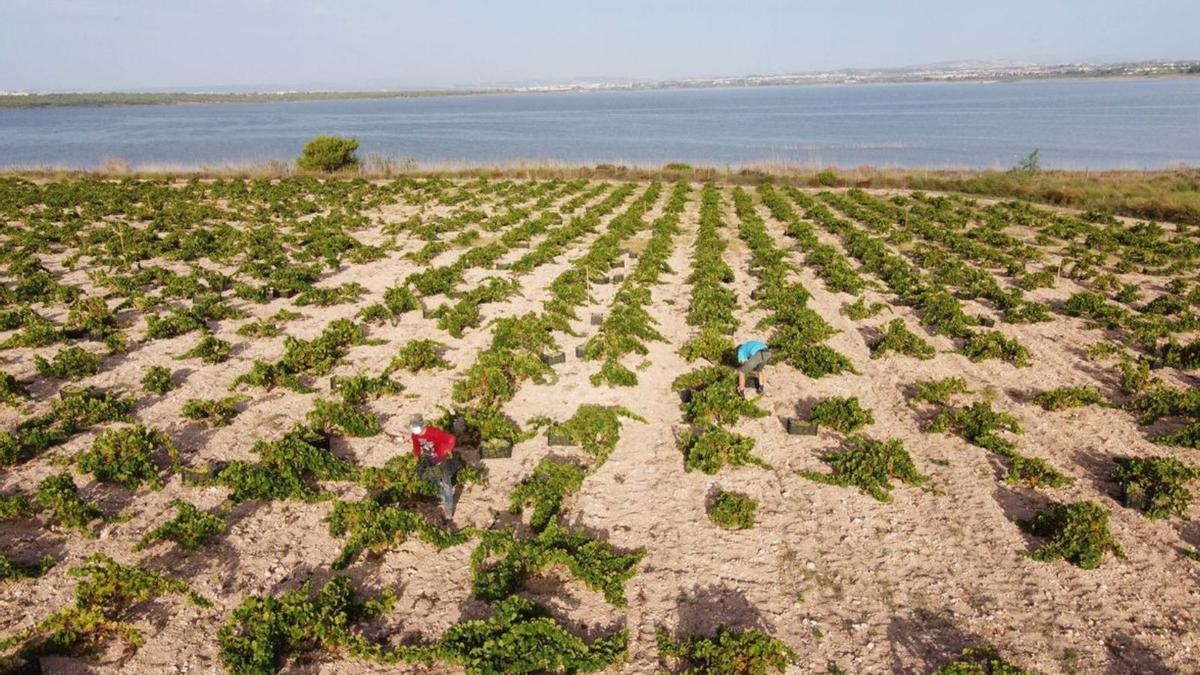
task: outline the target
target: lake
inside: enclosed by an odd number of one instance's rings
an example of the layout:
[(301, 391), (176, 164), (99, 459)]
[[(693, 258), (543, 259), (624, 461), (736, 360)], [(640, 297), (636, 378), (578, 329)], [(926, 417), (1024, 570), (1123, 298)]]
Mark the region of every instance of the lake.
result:
[(1200, 165), (1200, 77), (1187, 78), (871, 85), (818, 85), (742, 88), (493, 95), (403, 99), (0, 110), (0, 167), (50, 165), (89, 168), (112, 156), (133, 165), (223, 165), (295, 158), (308, 137), (321, 133), (358, 136), (362, 154), (374, 153), (413, 158), (422, 164), (481, 164), (527, 160), (552, 160), (571, 163), (660, 163), (675, 161), (713, 165), (738, 165), (765, 162), (805, 165), (1008, 168), (1037, 146), (1044, 166), (1060, 168), (1159, 168), (1181, 164)]

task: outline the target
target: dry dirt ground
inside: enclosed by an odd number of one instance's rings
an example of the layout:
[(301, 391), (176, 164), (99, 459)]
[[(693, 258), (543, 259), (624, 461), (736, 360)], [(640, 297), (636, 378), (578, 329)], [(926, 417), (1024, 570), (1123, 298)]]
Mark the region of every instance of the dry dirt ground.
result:
[[(633, 389), (593, 387), (587, 378), (599, 365), (574, 358), (574, 348), (595, 330), (586, 319), (612, 301), (615, 285), (597, 286), (574, 327), (581, 337), (558, 335), (568, 357), (553, 385), (524, 384), (504, 411), (520, 423), (538, 414), (565, 420), (582, 403), (624, 404), (649, 421), (626, 421), (615, 452), (568, 503), (563, 519), (622, 548), (648, 551), (626, 591), (630, 606), (617, 610), (564, 571), (536, 580), (528, 591), (579, 634), (593, 636), (628, 627), (630, 657), (619, 672), (659, 672), (655, 630), (706, 634), (719, 623), (766, 629), (800, 654), (793, 673), (824, 672), (831, 663), (848, 673), (929, 672), (974, 644), (992, 644), (1011, 662), (1049, 673), (1200, 672), (1199, 566), (1178, 551), (1200, 539), (1192, 521), (1151, 520), (1117, 502), (1107, 477), (1112, 455), (1192, 454), (1156, 446), (1126, 411), (1096, 407), (1049, 413), (1028, 400), (1032, 393), (1068, 383), (1113, 389), (1112, 374), (1088, 359), (1082, 348), (1103, 336), (1079, 320), (1058, 316), (1050, 323), (997, 326), (1029, 347), (1034, 365), (1023, 370), (999, 361), (971, 363), (947, 339), (922, 332), (911, 309), (895, 305), (875, 318), (853, 322), (838, 310), (853, 297), (828, 291), (797, 253), (791, 253), (815, 310), (841, 331), (827, 343), (852, 359), (859, 372), (813, 380), (784, 365), (770, 366), (763, 405), (773, 416), (740, 423), (733, 430), (757, 438), (756, 452), (775, 468), (730, 468), (715, 476), (685, 471), (675, 438), (683, 416), (671, 380), (691, 368), (676, 351), (694, 333), (685, 320), (699, 205), (699, 189), (691, 193), (667, 273), (653, 290), (651, 312), (668, 341), (651, 345)], [(128, 519), (105, 524), (95, 539), (30, 524), (4, 523), (0, 546), (29, 558), (49, 554), (62, 561), (42, 578), (0, 584), (0, 637), (17, 633), (72, 600), (75, 583), (66, 570), (96, 551), (184, 579), (214, 604), (203, 610), (174, 597), (153, 602), (137, 615), (146, 643), (134, 651), (116, 642), (105, 653), (85, 658), (46, 658), (45, 673), (221, 673), (216, 632), (244, 597), (292, 590), (308, 579), (325, 581), (343, 544), (323, 523), (330, 503), (272, 502), (236, 506), (230, 530), (207, 548), (190, 553), (163, 542), (137, 554), (132, 549), (143, 533), (171, 516), (175, 497), (211, 509), (225, 500), (226, 489), (187, 487), (174, 475), (163, 490), (129, 492), (77, 475), (77, 483), (110, 514), (128, 514)], [(234, 334), (243, 321), (222, 321), (214, 332), (236, 345), (231, 361), (214, 365), (174, 358), (195, 344), (195, 334), (135, 345), (84, 383), (139, 392), (136, 417), (169, 433), (189, 463), (252, 457), (253, 441), (280, 437), (329, 388), (320, 380), (316, 394), (253, 390), (230, 426), (214, 430), (181, 418), (180, 407), (189, 398), (219, 398), (254, 359), (279, 358), (284, 337), (252, 340)], [(414, 538), (384, 554), (363, 556), (346, 572), (368, 593), (392, 587), (400, 600), (368, 633), (384, 639), (434, 639), (463, 616), (481, 616), (483, 605), (470, 597), (470, 542), (441, 552)], [(456, 340), (415, 311), (397, 323), (369, 329), (386, 344), (355, 347), (334, 374), (382, 371), (399, 345), (416, 337), (446, 342), (455, 370), (397, 377), (405, 392), (367, 405), (383, 421), (384, 435), (335, 441), (334, 452), (373, 467), (408, 449), (407, 421), (412, 413), (433, 414), (491, 335), (481, 324)], [(817, 484), (795, 474), (800, 469), (826, 470), (817, 455), (838, 446), (839, 435), (789, 436), (779, 418), (805, 412), (819, 397), (852, 394), (875, 413), (867, 436), (902, 439), (929, 483), (922, 487), (897, 485), (892, 503), (879, 502), (856, 489)], [(1077, 479), (1069, 488), (1031, 490), (1008, 487), (992, 455), (951, 435), (921, 433), (922, 413), (908, 405), (904, 392), (915, 380), (958, 375), (1025, 426), (1019, 447)], [(1107, 557), (1096, 571), (1026, 557), (1035, 542), (1014, 523), (1051, 501), (1095, 500), (1113, 511), (1111, 527), (1128, 557)], [(511, 458), (485, 461), (488, 485), (466, 487), (452, 523), (459, 527), (511, 523), (507, 496), (544, 456), (563, 453), (540, 437), (518, 444)], [(380, 261), (344, 267), (321, 284), (358, 281), (370, 291), (359, 303), (301, 310), (306, 318), (287, 324), (287, 333), (309, 339), (334, 318), (349, 317), (420, 266), (400, 257), (425, 243), (400, 237), (401, 248)], [(729, 188), (722, 188), (727, 260), (735, 271), (741, 325), (734, 340), (762, 337), (750, 296), (749, 252), (738, 236)], [(540, 309), (550, 283), (598, 234), (520, 279), (522, 291), (512, 300), (484, 306), (484, 320)], [(867, 337), (897, 316), (939, 348), (934, 360), (869, 359)], [(705, 514), (705, 501), (717, 487), (751, 494), (760, 504), (756, 526), (742, 532), (719, 529)], [(63, 468), (54, 461), (90, 447), (95, 429), (47, 455), (0, 475), (0, 490), (31, 493), (41, 479)], [(309, 655), (287, 662), (284, 673), (455, 672), (443, 666), (383, 666)], [(31, 385), (35, 400), (47, 400), (58, 385), (38, 378), (29, 349), (0, 352), (3, 368)], [(181, 386), (162, 397), (140, 393), (139, 379), (154, 363), (172, 367)], [(376, 223), (401, 221), (423, 209), (400, 202), (369, 214)], [(1060, 301), (1081, 287), (1066, 279), (1032, 297)], [(292, 306), (286, 298), (263, 305), (238, 302), (254, 319)], [(779, 246), (791, 249), (783, 225), (757, 206)], [(83, 270), (63, 271), (63, 280), (91, 287)], [(453, 246), (430, 264), (453, 262), (464, 250)], [(330, 485), (339, 496), (361, 496), (361, 487)], [(367, 244), (383, 238), (374, 226), (357, 234)], [(472, 269), (465, 288), (483, 276), (510, 272)], [(0, 422), (6, 429), (22, 417), (2, 408)], [(426, 218), (451, 212), (440, 206), (423, 210)], [(886, 292), (871, 290), (867, 299), (893, 300)], [(995, 314), (982, 304), (968, 302), (969, 310)], [(1176, 382), (1193, 384), (1185, 374), (1170, 373)], [(661, 213), (661, 199), (646, 221)]]

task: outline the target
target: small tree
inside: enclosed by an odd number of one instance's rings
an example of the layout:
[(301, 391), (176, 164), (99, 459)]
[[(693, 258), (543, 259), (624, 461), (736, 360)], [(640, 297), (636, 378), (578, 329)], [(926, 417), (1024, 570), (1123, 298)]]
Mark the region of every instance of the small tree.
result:
[(1012, 169), (1014, 173), (1031, 175), (1035, 175), (1041, 172), (1040, 159), (1040, 148), (1035, 148)]
[(315, 137), (306, 144), (296, 163), (301, 170), (314, 171), (332, 172), (359, 166), (359, 160), (355, 154), (359, 146), (357, 139), (320, 135)]

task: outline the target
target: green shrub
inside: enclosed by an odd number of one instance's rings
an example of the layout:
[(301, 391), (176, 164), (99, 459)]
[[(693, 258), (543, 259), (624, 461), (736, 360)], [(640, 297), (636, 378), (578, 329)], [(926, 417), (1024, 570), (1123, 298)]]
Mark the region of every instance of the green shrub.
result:
[(0, 433), (0, 466), (8, 466), (33, 457), (50, 448), (64, 443), (75, 435), (96, 424), (113, 421), (131, 421), (129, 413), (134, 403), (133, 398), (89, 387), (85, 388), (63, 388), (59, 393), (59, 398), (53, 401), (50, 413), (27, 419), (20, 423), (9, 433)]
[(757, 501), (745, 495), (737, 493), (719, 490), (707, 510), (710, 520), (722, 528), (729, 530), (739, 530), (752, 528), (755, 522), (755, 514), (758, 507)]
[(1041, 487), (1057, 488), (1073, 484), (1074, 480), (1070, 477), (1062, 473), (1040, 458), (1024, 456), (1014, 451), (1009, 456), (1009, 471), (1006, 477), (1006, 482), (1010, 484), (1017, 484), (1032, 488)]
[(356, 282), (348, 282), (332, 288), (311, 286), (305, 288), (294, 298), (293, 303), (300, 307), (306, 306), (327, 307), (356, 301), (367, 293), (367, 288)]
[(20, 494), (11, 496), (0, 495), (0, 521), (33, 516), (33, 509), (26, 497)]
[(25, 386), (12, 375), (4, 371), (0, 371), (0, 404), (7, 405), (18, 410), (22, 409), (24, 401), (28, 399), (30, 395)]
[(220, 516), (203, 512), (190, 503), (178, 499), (171, 502), (178, 512), (175, 517), (158, 526), (143, 536), (134, 550), (141, 550), (158, 541), (171, 541), (188, 550), (199, 550), (214, 536), (226, 530), (226, 521)]
[(171, 372), (168, 368), (161, 366), (151, 366), (146, 372), (141, 381), (141, 384), (144, 391), (160, 395), (165, 395), (176, 386), (171, 377)]
[(865, 296), (861, 295), (852, 303), (846, 304), (841, 307), (840, 312), (852, 320), (859, 321), (876, 316), (884, 310), (888, 308), (888, 304), (883, 302), (877, 302), (867, 303)]
[(699, 432), (693, 430), (683, 435), (679, 441), (679, 447), (684, 456), (685, 471), (698, 470), (710, 475), (717, 474), (724, 466), (737, 467), (752, 465), (771, 470), (771, 465), (751, 452), (756, 444), (753, 438), (733, 433), (712, 424), (705, 424)]
[(833, 187), (837, 185), (839, 181), (837, 173), (830, 169), (820, 171), (816, 174), (815, 179), (817, 185), (824, 187)]
[(101, 357), (78, 346), (71, 346), (61, 350), (49, 361), (38, 354), (34, 356), (34, 363), (37, 370), (42, 376), (54, 378), (76, 380), (98, 374), (101, 369)]
[(490, 602), (504, 599), (515, 593), (527, 578), (553, 565), (563, 565), (577, 578), (593, 589), (601, 592), (609, 603), (619, 607), (625, 607), (624, 585), (636, 572), (636, 567), (645, 554), (644, 548), (623, 554), (605, 541), (590, 538), (584, 531), (563, 528), (552, 522), (533, 538), (517, 539), (509, 530), (492, 530), (484, 533), (481, 542), (471, 556), (473, 591), (476, 597)]
[(856, 397), (832, 397), (820, 400), (813, 407), (810, 413), (810, 420), (819, 426), (829, 428), (842, 433), (852, 433), (874, 422), (873, 415), (870, 410), (863, 409)]
[(720, 327), (706, 324), (692, 339), (685, 343), (679, 352), (689, 363), (702, 358), (713, 365), (728, 365), (734, 357), (734, 345), (731, 339), (723, 333)]
[(1120, 489), (1121, 502), (1127, 507), (1142, 510), (1149, 519), (1160, 519), (1174, 515), (1184, 518), (1193, 496), (1185, 484), (1200, 477), (1200, 469), (1188, 466), (1173, 457), (1152, 456), (1147, 458), (1117, 457), (1110, 478)]
[(834, 472), (827, 474), (810, 471), (798, 471), (799, 475), (817, 482), (846, 487), (855, 486), (880, 501), (890, 502), (892, 498), (889, 492), (893, 487), (889, 481), (894, 478), (910, 485), (921, 485), (929, 480), (928, 476), (920, 475), (901, 440), (895, 439), (880, 441), (859, 436), (853, 436), (845, 440), (842, 450), (821, 454), (821, 460), (830, 466)]
[(1014, 444), (997, 435), (1002, 431), (1021, 434), (1021, 428), (1017, 419), (1008, 413), (995, 411), (990, 402), (978, 401), (965, 408), (948, 408), (941, 410), (926, 430), (930, 432), (952, 432), (973, 444), (999, 454), (1011, 454), (1014, 450)]
[(522, 480), (514, 489), (511, 495), (510, 513), (519, 514), (528, 506), (532, 506), (533, 510), (530, 519), (530, 527), (535, 532), (541, 532), (555, 519), (561, 510), (565, 499), (580, 488), (586, 473), (585, 469), (571, 462), (545, 458), (538, 463), (531, 475)]
[(183, 582), (140, 567), (120, 564), (101, 554), (93, 554), (80, 565), (67, 571), (69, 575), (82, 578), (75, 590), (75, 602), (50, 615), (9, 644), (22, 644), (17, 655), (34, 659), (43, 655), (59, 655), (72, 656), (101, 651), (110, 640), (117, 638), (134, 647), (143, 644), (143, 637), (131, 620), (130, 611), (154, 598), (174, 594), (184, 595), (192, 604), (202, 607), (210, 607), (212, 603), (197, 594)]
[(680, 376), (673, 382), (673, 389), (677, 391), (691, 390), (691, 397), (683, 406), (686, 419), (694, 423), (713, 422), (721, 424), (734, 424), (742, 418), (757, 418), (767, 416), (767, 412), (741, 396), (737, 389), (737, 375), (729, 369), (721, 366), (709, 366)]
[(322, 498), (318, 481), (352, 480), (359, 475), (355, 466), (331, 453), (328, 448), (328, 438), (305, 427), (297, 426), (278, 441), (257, 441), (251, 450), (260, 456), (260, 461), (256, 463), (237, 460), (224, 465), (209, 478), (194, 480), (197, 485), (222, 485), (233, 489), (228, 499), (235, 504), (257, 499), (268, 500), (280, 500), (289, 499), (310, 501)]
[(1109, 401), (1094, 387), (1083, 387), (1065, 386), (1045, 391), (1033, 397), (1032, 401), (1048, 411), (1058, 411), (1071, 408), (1083, 407), (1089, 405), (1107, 405)]
[(385, 373), (393, 372), (400, 369), (415, 373), (425, 370), (448, 369), (454, 367), (438, 353), (444, 345), (437, 341), (425, 339), (410, 340), (403, 346), (398, 354), (393, 357)]
[(963, 347), (963, 352), (972, 362), (978, 362), (990, 359), (997, 359), (1005, 361), (1019, 367), (1027, 367), (1030, 363), (1030, 356), (1028, 350), (1015, 338), (1010, 338), (997, 331), (987, 331), (973, 334)]
[(953, 395), (970, 393), (966, 379), (959, 377), (948, 377), (938, 380), (924, 380), (914, 383), (914, 393), (910, 399), (910, 403), (928, 402), (938, 404), (947, 404)]
[(628, 630), (623, 628), (610, 635), (596, 638), (590, 645), (566, 631), (544, 608), (525, 598), (515, 595), (495, 602), (490, 618), (461, 621), (451, 627), (443, 637), (438, 648), (439, 655), (448, 662), (461, 665), (468, 675), (480, 675), (561, 672), (569, 673), (602, 671), (617, 665), (626, 657)]
[(383, 430), (376, 416), (370, 413), (360, 411), (345, 403), (316, 399), (312, 410), (307, 415), (308, 422), (313, 428), (333, 432), (337, 432), (350, 437), (366, 437), (378, 435)]
[(178, 453), (167, 434), (152, 427), (137, 424), (132, 426), (105, 429), (97, 436), (90, 449), (77, 455), (75, 460), (81, 471), (93, 474), (99, 481), (119, 483), (130, 489), (136, 489), (144, 483), (156, 490), (161, 488), (164, 484), (158, 467), (155, 462), (155, 456), (160, 453), (167, 455), (173, 465), (178, 463)]
[(314, 593), (312, 580), (306, 581), (301, 587), (278, 596), (249, 596), (234, 610), (229, 619), (218, 631), (221, 664), (231, 673), (238, 675), (272, 675), (281, 669), (287, 656), (315, 651), (327, 653), (342, 651), (359, 658), (370, 658), (380, 654), (381, 648), (353, 631), (354, 624), (379, 617), (392, 608), (395, 602), (394, 594), (389, 590), (379, 597), (365, 602), (358, 601), (349, 576), (335, 576)]
[(333, 566), (334, 569), (343, 569), (350, 565), (362, 551), (384, 551), (402, 543), (413, 533), (440, 550), (459, 544), (467, 540), (467, 534), (460, 532), (451, 532), (432, 524), (426, 516), (418, 511), (400, 506), (385, 504), (378, 498), (370, 498), (355, 502), (338, 501), (326, 519), (331, 536), (349, 536)]
[(233, 395), (219, 399), (188, 399), (182, 407), (182, 415), (189, 420), (203, 422), (213, 427), (223, 427), (229, 425), (239, 412), (236, 406), (248, 397)]
[(178, 358), (198, 358), (205, 363), (214, 364), (222, 363), (228, 359), (231, 353), (232, 347), (230, 343), (211, 334), (205, 334), (193, 348), (183, 354)]
[(870, 344), (871, 359), (881, 358), (891, 351), (922, 360), (932, 359), (936, 354), (934, 347), (922, 338), (908, 330), (903, 319), (897, 318), (888, 323), (881, 337)]
[(361, 373), (349, 377), (338, 379), (333, 387), (333, 391), (341, 395), (346, 404), (361, 404), (379, 397), (398, 394), (402, 389), (400, 384), (390, 379), (388, 375), (384, 374), (374, 377)]
[(92, 532), (90, 522), (104, 516), (96, 503), (85, 500), (80, 494), (70, 474), (64, 472), (50, 476), (41, 481), (37, 489), (35, 500), (40, 507), (50, 512), (51, 521), (61, 527), (80, 530), (89, 536)]
[(665, 631), (659, 631), (656, 636), (659, 653), (663, 657), (681, 660), (687, 667), (671, 671), (678, 673), (691, 673), (697, 675), (764, 675), (770, 671), (785, 672), (789, 665), (797, 662), (799, 655), (784, 642), (756, 629), (736, 631), (721, 623), (712, 637), (688, 636), (675, 643)]
[[(51, 556), (47, 555), (38, 562), (33, 564), (23, 564), (15, 562), (0, 553), (0, 583), (10, 580), (36, 578), (42, 576), (58, 562)], [(4, 659), (0, 658), (0, 665), (7, 665)]]
[(960, 657), (954, 661), (934, 671), (933, 675), (1036, 675), (1033, 671), (1029, 671), (1014, 665), (1002, 659), (994, 648), (982, 646), (965, 648)]
[(579, 406), (575, 414), (564, 422), (552, 425), (547, 433), (565, 436), (594, 458), (594, 468), (599, 467), (607, 458), (619, 440), (623, 418), (646, 423), (645, 419), (622, 406), (608, 406), (592, 404), (584, 404)]
[(1105, 551), (1121, 557), (1125, 555), (1122, 547), (1109, 532), (1108, 526), (1109, 512), (1094, 502), (1084, 501), (1071, 504), (1054, 503), (1031, 519), (1020, 521), (1019, 525), (1025, 530), (1048, 541), (1028, 555), (1034, 559), (1045, 562), (1063, 559), (1083, 569), (1093, 569), (1099, 566)]
[(359, 167), (359, 161), (355, 153), (359, 146), (357, 139), (325, 135), (318, 135), (306, 143), (300, 156), (297, 160), (297, 166), (301, 169), (307, 171), (332, 172)]

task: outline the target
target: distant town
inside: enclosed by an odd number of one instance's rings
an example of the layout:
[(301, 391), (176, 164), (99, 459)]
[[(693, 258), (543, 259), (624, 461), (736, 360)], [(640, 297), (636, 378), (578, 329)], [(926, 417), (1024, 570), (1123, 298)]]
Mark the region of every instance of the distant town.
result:
[(1092, 64), (1085, 63), (1052, 65), (993, 62), (959, 62), (898, 69), (848, 69), (832, 71), (786, 74), (699, 77), (657, 81), (612, 80), (446, 89), (305, 90), (301, 89), (243, 92), (219, 91), (140, 92), (72, 92), (0, 91), (0, 108), (166, 104), (403, 98), (513, 93), (535, 93), (775, 86), (817, 84), (867, 84), (933, 82), (975, 82), (1114, 77), (1154, 77), (1200, 75), (1200, 60), (1183, 60)]

